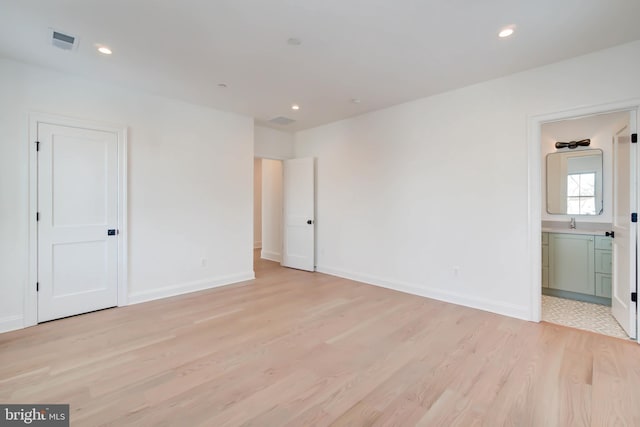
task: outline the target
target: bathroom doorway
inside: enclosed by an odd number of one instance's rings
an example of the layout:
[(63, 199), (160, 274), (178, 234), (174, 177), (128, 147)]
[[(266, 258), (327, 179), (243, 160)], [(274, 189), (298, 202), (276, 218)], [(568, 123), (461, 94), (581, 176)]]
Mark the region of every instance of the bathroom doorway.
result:
[(636, 211), (636, 181), (637, 167), (635, 146), (631, 146), (631, 134), (636, 132), (636, 110), (622, 110), (544, 121), (540, 123), (541, 195), (541, 278), (538, 288), (541, 293), (540, 320), (591, 331), (624, 339), (635, 338), (637, 326), (637, 309), (630, 293), (636, 291), (636, 249), (637, 231), (631, 213)]

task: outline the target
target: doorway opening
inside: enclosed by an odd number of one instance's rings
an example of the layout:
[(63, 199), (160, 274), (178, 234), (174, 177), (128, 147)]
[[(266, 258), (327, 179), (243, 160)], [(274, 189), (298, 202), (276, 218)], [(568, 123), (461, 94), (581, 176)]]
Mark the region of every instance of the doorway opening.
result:
[(631, 294), (637, 287), (636, 273), (637, 255), (636, 251), (637, 231), (632, 214), (636, 213), (637, 187), (637, 153), (630, 136), (636, 132), (636, 110), (621, 109), (616, 111), (600, 112), (554, 118), (539, 121), (540, 162), (540, 231), (541, 279), (538, 284), (540, 299), (540, 320), (625, 339), (636, 338), (637, 320), (637, 309)]
[(283, 232), (282, 228), (283, 196), (283, 161), (264, 158), (254, 158), (254, 272), (259, 276), (261, 271), (279, 265), (282, 259), (282, 238)]

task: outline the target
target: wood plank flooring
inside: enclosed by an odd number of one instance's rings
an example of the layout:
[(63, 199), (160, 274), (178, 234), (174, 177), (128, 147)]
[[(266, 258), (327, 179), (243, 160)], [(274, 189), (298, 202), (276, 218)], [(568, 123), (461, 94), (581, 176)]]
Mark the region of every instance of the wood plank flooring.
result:
[(87, 314), (0, 335), (0, 403), (71, 403), (72, 426), (125, 425), (154, 426), (454, 426), (640, 426), (640, 346), (631, 342), (545, 323), (536, 324), (396, 292), (322, 274), (283, 269), (273, 262), (257, 261), (255, 281), (138, 305)]

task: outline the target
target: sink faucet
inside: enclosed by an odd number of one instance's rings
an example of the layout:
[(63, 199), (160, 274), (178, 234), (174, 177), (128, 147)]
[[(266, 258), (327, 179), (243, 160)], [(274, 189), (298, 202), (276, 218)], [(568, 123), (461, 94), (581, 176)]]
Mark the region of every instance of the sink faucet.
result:
[(570, 229), (576, 229), (576, 223), (575, 218), (572, 217), (570, 220), (570, 224), (569, 225)]

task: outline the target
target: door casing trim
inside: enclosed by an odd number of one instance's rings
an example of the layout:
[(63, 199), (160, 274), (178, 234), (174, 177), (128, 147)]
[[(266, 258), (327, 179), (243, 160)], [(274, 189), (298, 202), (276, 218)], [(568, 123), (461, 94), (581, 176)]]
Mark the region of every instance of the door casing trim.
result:
[[(528, 226), (529, 268), (529, 281), (530, 321), (541, 322), (541, 290), (540, 286), (541, 280), (541, 211), (542, 207), (541, 190), (541, 163), (542, 159), (541, 152), (541, 126), (546, 123), (599, 114), (627, 111), (636, 116), (636, 127), (640, 126), (640, 98), (616, 102), (606, 103), (536, 115), (528, 116)], [(640, 251), (636, 251), (636, 263), (640, 267)], [(637, 316), (638, 330), (640, 331), (640, 316)], [(640, 227), (637, 227), (636, 234), (640, 233)], [(640, 162), (636, 162), (637, 168), (640, 167)], [(636, 190), (640, 193), (640, 184)], [(637, 340), (640, 344), (640, 332)], [(640, 198), (637, 194), (636, 199), (640, 202)], [(640, 150), (637, 150), (637, 155), (640, 155)], [(639, 241), (637, 234), (635, 241)], [(636, 177), (639, 171), (635, 170)]]
[(38, 131), (38, 125), (42, 123), (95, 130), (113, 133), (117, 134), (118, 146), (118, 227), (120, 231), (118, 238), (118, 306), (124, 306), (128, 304), (128, 242), (127, 169), (127, 152), (128, 148), (127, 137), (128, 131), (126, 126), (38, 112), (28, 113), (29, 128), (27, 145), (29, 152), (29, 207), (28, 268), (27, 281), (24, 285), (24, 306), (23, 327), (35, 326), (38, 322), (38, 301), (36, 287), (38, 279), (38, 231), (36, 217), (38, 209), (38, 164), (36, 146)]

